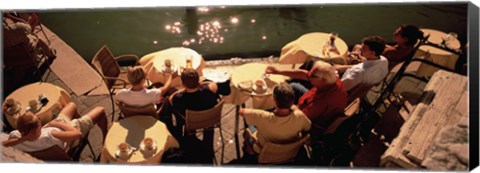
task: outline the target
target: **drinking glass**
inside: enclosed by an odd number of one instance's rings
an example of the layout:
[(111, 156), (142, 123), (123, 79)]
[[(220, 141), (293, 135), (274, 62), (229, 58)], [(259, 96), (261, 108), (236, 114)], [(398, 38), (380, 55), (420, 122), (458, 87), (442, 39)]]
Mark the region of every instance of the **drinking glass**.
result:
[(186, 60), (186, 67), (189, 68), (193, 68), (192, 62), (193, 56), (191, 56), (191, 55), (187, 57)]
[[(268, 66), (272, 66), (274, 61), (273, 59), (273, 55), (269, 56), (269, 57), (265, 59), (265, 61), (267, 65)], [(264, 73), (262, 77), (265, 78), (269, 78), (270, 76), (270, 74), (268, 74)]]

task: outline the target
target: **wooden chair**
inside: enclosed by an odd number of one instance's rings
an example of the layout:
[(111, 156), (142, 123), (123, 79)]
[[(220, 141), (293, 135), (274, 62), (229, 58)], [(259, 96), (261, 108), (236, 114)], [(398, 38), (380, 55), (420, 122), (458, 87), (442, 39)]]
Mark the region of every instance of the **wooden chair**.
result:
[[(28, 43), (23, 43), (8, 47), (4, 47), (4, 67), (6, 70), (13, 69), (11, 70), (24, 71), (30, 69), (34, 69), (36, 74), (41, 81), (42, 79), (40, 72), (40, 68), (42, 65), (42, 63), (48, 62), (48, 58), (45, 53), (38, 54), (33, 50), (36, 48), (29, 48)], [(50, 66), (47, 67), (50, 68)]]
[(122, 72), (119, 63), (120, 60), (130, 60), (132, 63), (128, 65), (138, 65), (138, 56), (134, 55), (123, 55), (118, 57), (114, 57), (113, 55), (105, 44), (95, 55), (92, 60), (91, 63), (95, 70), (97, 71), (104, 81), (106, 85), (109, 90), (109, 94), (111, 99), (112, 107), (112, 123), (114, 120), (114, 111), (115, 111), (114, 107), (115, 105), (113, 97), (116, 89), (125, 88), (127, 87), (128, 82), (120, 77), (120, 75)]
[(29, 154), (34, 157), (41, 160), (48, 161), (79, 161), (80, 157), (81, 154), (84, 148), (88, 145), (88, 146), (93, 157), (93, 160), (97, 161), (100, 158), (96, 156), (90, 143), (88, 139), (89, 132), (80, 141), (78, 145), (74, 147), (67, 149), (67, 151), (64, 150), (57, 145), (54, 145), (46, 149), (32, 152), (26, 152)]
[[(310, 139), (310, 135), (306, 134), (303, 137), (296, 141), (291, 142), (279, 143), (266, 142), (262, 147), (260, 152), (258, 156), (258, 163), (261, 164), (280, 164), (292, 162), (294, 161), (301, 147)], [(253, 136), (253, 134), (250, 129), (246, 128), (245, 130), (247, 134), (247, 136), (253, 138), (255, 142), (259, 140)]]
[(332, 165), (343, 166), (348, 166), (346, 161), (353, 158), (355, 152), (359, 149), (360, 145), (359, 129), (360, 125), (365, 118), (365, 115), (363, 111), (360, 98), (357, 98), (347, 106), (344, 111), (344, 115), (336, 117), (330, 124), (327, 129), (319, 134), (313, 133), (310, 135), (316, 135), (312, 137), (311, 146), (317, 151), (313, 151), (312, 159), (317, 165), (324, 166)]
[[(224, 103), (222, 99), (217, 105), (210, 109), (206, 110), (198, 111), (186, 110), (184, 136), (194, 134), (199, 130), (205, 131), (208, 130), (212, 130), (217, 127), (219, 128), (219, 131), (221, 139), (222, 144), (221, 163), (223, 163), (224, 153), (224, 147), (225, 145), (222, 131), (221, 126), (221, 115)], [(214, 155), (213, 156), (214, 157), (216, 163), (217, 162)]]
[(138, 107), (128, 105), (123, 103), (118, 103), (117, 101), (117, 105), (118, 105), (120, 109), (122, 114), (123, 114), (124, 118), (126, 118), (137, 115), (150, 115), (156, 118), (158, 118), (156, 108), (154, 104), (149, 104), (144, 106)]
[(372, 87), (376, 85), (377, 84), (366, 84), (362, 83), (356, 86), (348, 92), (347, 100), (347, 104), (349, 104), (353, 102), (356, 98), (363, 98), (369, 91)]

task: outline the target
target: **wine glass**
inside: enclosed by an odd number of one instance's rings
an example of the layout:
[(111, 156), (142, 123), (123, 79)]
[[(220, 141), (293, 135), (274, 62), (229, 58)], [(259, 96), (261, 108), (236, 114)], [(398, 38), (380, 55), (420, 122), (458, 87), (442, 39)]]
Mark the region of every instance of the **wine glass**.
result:
[[(274, 62), (273, 57), (273, 55), (269, 56), (269, 57), (265, 59), (265, 61), (267, 65), (268, 66), (272, 66)], [(270, 76), (270, 74), (268, 74), (264, 73), (262, 77), (265, 78), (269, 78)]]
[(333, 44), (335, 40), (338, 36), (339, 34), (336, 32), (331, 32), (330, 35), (330, 42), (333, 46)]

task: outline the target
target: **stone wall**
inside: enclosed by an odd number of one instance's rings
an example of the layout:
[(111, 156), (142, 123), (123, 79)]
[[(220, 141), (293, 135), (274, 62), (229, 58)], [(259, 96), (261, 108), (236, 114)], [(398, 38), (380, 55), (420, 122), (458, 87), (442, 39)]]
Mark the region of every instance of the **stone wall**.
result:
[(37, 159), (24, 152), (11, 147), (1, 147), (0, 150), (1, 151), (0, 160), (1, 163), (5, 163), (9, 162), (10, 163), (14, 162), (27, 163), (43, 163), (43, 161)]
[(468, 118), (463, 118), (458, 124), (451, 126), (444, 127), (434, 141), (432, 147), (430, 147), (426, 154), (427, 156), (421, 165), (433, 170), (457, 170), (468, 171), (469, 152), (468, 147), (469, 147), (468, 138)]

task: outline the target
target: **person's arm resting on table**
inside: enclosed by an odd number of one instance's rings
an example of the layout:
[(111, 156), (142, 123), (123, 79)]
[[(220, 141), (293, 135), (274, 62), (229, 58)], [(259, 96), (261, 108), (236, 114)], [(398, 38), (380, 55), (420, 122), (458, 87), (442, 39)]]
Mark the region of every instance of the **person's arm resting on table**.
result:
[(265, 73), (268, 74), (277, 74), (286, 76), (297, 79), (305, 80), (309, 80), (308, 75), (308, 71), (301, 69), (284, 70), (280, 70), (277, 68), (272, 66), (268, 66), (265, 70)]

